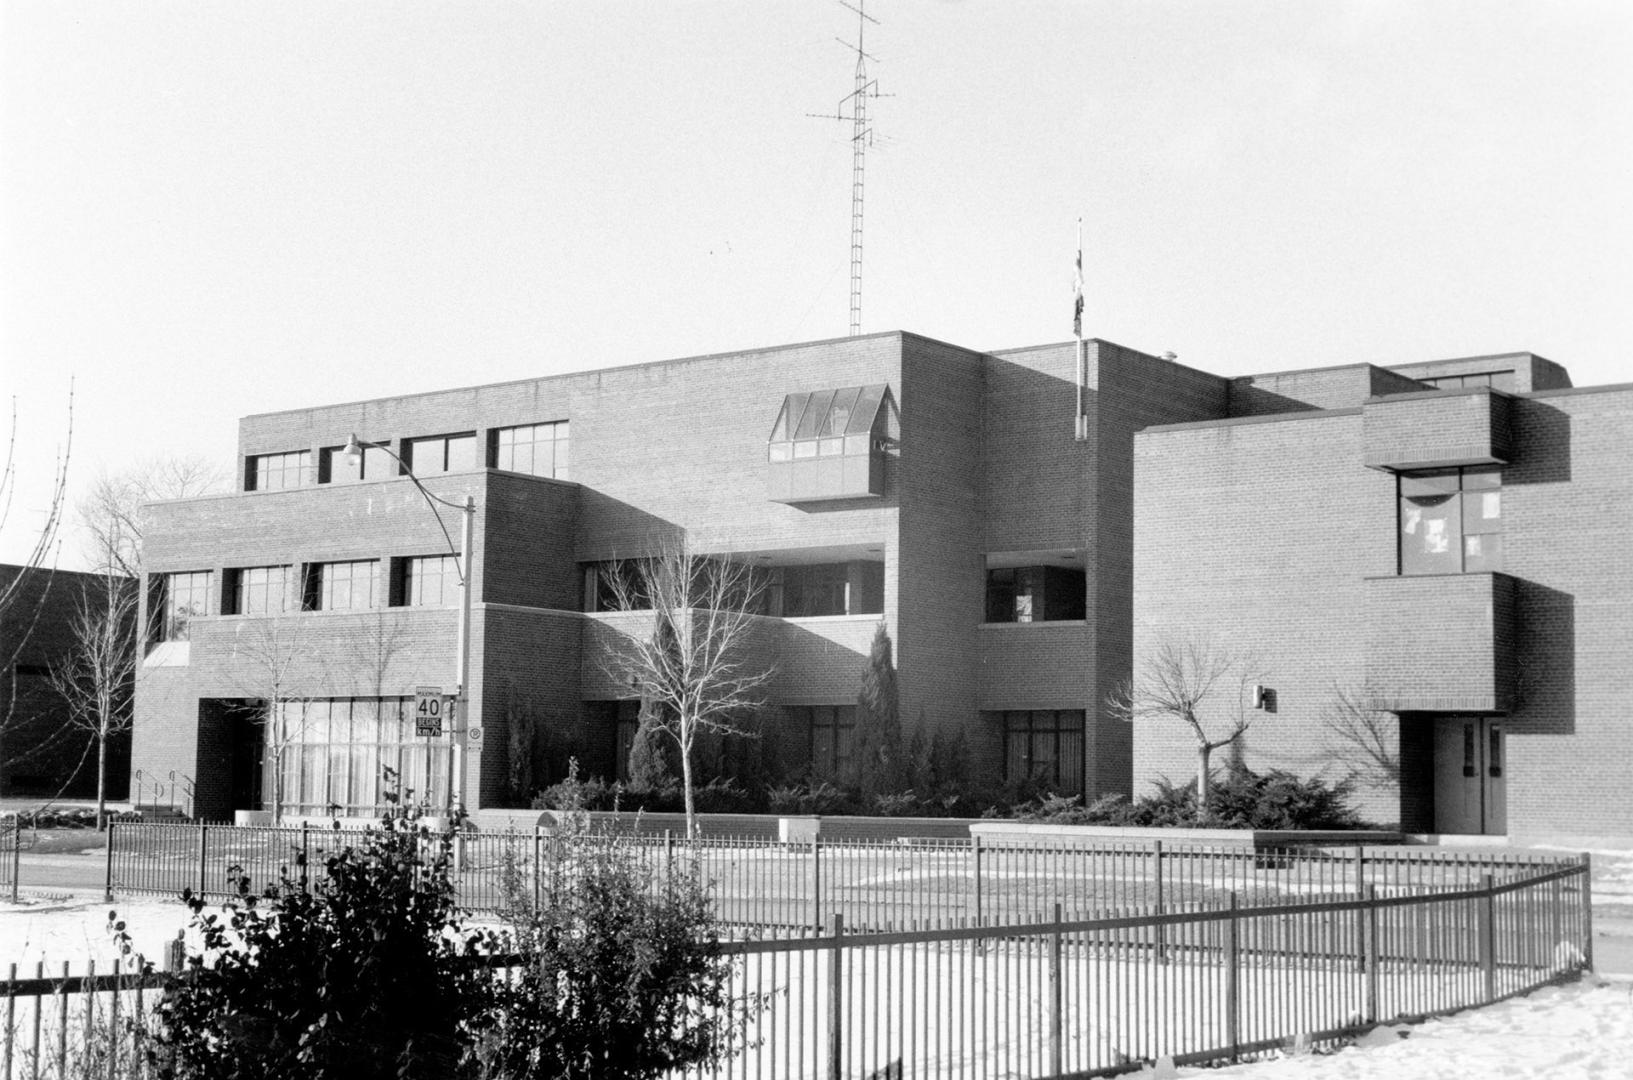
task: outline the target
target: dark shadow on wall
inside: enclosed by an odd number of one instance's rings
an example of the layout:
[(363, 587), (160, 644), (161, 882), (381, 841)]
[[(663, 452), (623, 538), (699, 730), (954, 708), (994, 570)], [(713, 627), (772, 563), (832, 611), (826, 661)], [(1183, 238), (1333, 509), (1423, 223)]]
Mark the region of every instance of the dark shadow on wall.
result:
[[(679, 524), (591, 488), (583, 488), (580, 497), (579, 524), (572, 557), (579, 562), (639, 557), (661, 550), (664, 544), (679, 541), (685, 530)], [(597, 538), (593, 547), (584, 543), (587, 537)]]
[(1576, 679), (1575, 662), (1575, 596), (1533, 582), (1517, 579), (1518, 630), (1513, 673), (1514, 699), (1511, 724), (1519, 734), (1569, 735), (1575, 732)]
[(1572, 477), (1571, 417), (1568, 413), (1539, 401), (1518, 399), (1512, 402), (1513, 441), (1511, 451), (1512, 462), (1503, 468), (1502, 481), (1505, 486), (1569, 482)]
[(1228, 415), (1233, 418), (1278, 414), (1292, 412), (1310, 411), (1319, 407), (1309, 403), (1264, 389), (1253, 384), (1250, 377), (1231, 380), (1228, 385)]

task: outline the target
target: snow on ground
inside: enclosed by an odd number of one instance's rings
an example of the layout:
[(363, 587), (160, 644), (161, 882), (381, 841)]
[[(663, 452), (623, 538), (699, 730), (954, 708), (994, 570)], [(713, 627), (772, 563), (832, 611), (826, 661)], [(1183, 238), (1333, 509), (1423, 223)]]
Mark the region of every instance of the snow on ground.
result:
[(1144, 1076), (1248, 1077), (1252, 1080), (1411, 1080), (1415, 1078), (1490, 1080), (1545, 1077), (1555, 1080), (1626, 1077), (1630, 1075), (1629, 1055), (1633, 1055), (1633, 980), (1589, 977), (1577, 984), (1542, 989), (1528, 996), (1414, 1026), (1376, 1028), (1358, 1045), (1330, 1055), (1300, 1055), (1267, 1062), (1220, 1069), (1145, 1070)]

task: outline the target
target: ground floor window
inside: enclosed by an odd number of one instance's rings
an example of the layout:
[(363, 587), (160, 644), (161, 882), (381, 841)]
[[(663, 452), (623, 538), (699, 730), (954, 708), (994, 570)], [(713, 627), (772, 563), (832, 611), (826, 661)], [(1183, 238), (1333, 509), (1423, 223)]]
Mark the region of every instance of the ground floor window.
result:
[(856, 705), (791, 706), (786, 709), (796, 723), (803, 723), (809, 731), (811, 770), (813, 777), (826, 780), (845, 781), (852, 779), (854, 774), (854, 738), (856, 722)]
[(1044, 785), (1056, 794), (1082, 794), (1083, 788), (1085, 710), (1009, 710), (998, 714), (1004, 726), (1005, 781), (1033, 780)]
[(276, 715), (266, 723), (263, 792), (268, 809), (277, 800), (284, 814), (373, 816), (386, 811), (384, 769), (397, 772), (404, 799), (441, 809), (446, 803), (449, 744), (446, 739), (414, 735), (413, 700), (405, 697), (320, 699), (280, 702)]

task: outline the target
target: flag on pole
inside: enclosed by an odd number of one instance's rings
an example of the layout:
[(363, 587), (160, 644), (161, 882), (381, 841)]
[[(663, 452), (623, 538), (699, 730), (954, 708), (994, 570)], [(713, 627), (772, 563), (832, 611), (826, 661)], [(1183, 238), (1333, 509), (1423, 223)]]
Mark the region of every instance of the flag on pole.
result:
[(1081, 338), (1082, 334), (1082, 318), (1084, 307), (1081, 226), (1081, 219), (1078, 221), (1078, 247), (1076, 259), (1074, 282), (1074, 336)]

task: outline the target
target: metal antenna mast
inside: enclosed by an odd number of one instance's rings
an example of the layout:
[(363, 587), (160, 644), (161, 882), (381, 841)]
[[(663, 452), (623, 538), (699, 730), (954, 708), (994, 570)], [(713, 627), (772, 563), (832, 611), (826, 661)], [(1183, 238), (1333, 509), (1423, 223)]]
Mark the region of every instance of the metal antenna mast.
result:
[(856, 55), (855, 82), (853, 92), (840, 99), (835, 114), (808, 114), (820, 118), (852, 121), (853, 147), (850, 319), (850, 335), (861, 334), (861, 296), (863, 249), (863, 216), (866, 149), (874, 137), (867, 118), (867, 100), (879, 96), (877, 82), (868, 77), (866, 64), (872, 57), (864, 51), (865, 29), (867, 23), (880, 24), (864, 11), (866, 0), (858, 0), (856, 5), (839, 0), (840, 4), (858, 15), (858, 31), (855, 44), (835, 38), (848, 49), (853, 48)]

